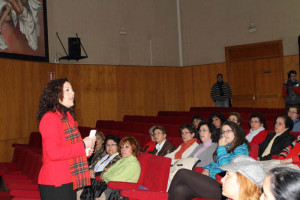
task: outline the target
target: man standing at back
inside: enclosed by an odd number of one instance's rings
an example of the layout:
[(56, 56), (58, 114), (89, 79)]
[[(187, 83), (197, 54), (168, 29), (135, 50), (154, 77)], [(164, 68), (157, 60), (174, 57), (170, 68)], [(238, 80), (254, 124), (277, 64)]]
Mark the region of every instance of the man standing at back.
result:
[(299, 81), (296, 79), (297, 73), (295, 70), (290, 70), (288, 73), (288, 80), (283, 84), (282, 91), (282, 96), (285, 100), (286, 105), (286, 109), (289, 109), (289, 106), (294, 105), (300, 105), (300, 92)]
[(217, 77), (217, 83), (213, 84), (211, 91), (211, 97), (214, 102), (216, 107), (229, 107), (229, 104), (231, 100), (232, 94), (231, 88), (230, 87), (228, 83), (224, 82), (223, 81), (223, 76), (222, 74), (218, 74)]

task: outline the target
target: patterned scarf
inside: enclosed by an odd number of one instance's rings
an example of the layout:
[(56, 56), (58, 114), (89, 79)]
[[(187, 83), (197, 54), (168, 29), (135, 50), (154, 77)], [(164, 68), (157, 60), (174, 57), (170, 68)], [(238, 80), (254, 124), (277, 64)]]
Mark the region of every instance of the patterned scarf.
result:
[[(73, 188), (74, 190), (91, 184), (90, 180), (90, 176), (88, 164), (86, 156), (79, 156), (68, 160), (73, 183)], [(67, 144), (73, 144), (78, 142), (82, 142), (82, 139), (79, 131), (77, 122), (76, 122), (69, 112), (66, 112), (67, 116), (64, 116), (61, 112), (57, 111), (55, 112), (61, 119), (61, 123), (62, 121), (65, 137), (65, 141), (66, 139)]]

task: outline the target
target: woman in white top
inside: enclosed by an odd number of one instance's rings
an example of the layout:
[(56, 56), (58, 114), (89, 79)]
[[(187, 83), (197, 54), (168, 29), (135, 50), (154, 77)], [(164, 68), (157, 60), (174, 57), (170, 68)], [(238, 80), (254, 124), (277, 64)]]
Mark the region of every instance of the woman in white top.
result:
[(182, 159), (183, 158), (187, 158), (194, 150), (198, 145), (197, 140), (195, 137), (196, 130), (194, 128), (191, 124), (184, 124), (180, 127), (180, 131), (183, 142), (176, 150), (171, 153), (167, 154), (168, 155), (164, 156), (172, 159), (172, 164), (173, 164), (178, 160)]

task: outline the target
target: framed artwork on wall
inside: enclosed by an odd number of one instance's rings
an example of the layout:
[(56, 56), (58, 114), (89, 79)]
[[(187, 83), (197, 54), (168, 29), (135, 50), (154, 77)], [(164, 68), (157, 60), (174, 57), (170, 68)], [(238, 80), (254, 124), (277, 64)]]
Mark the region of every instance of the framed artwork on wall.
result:
[(48, 47), (47, 24), (47, 19), (46, 0), (0, 0), (0, 57), (5, 58), (18, 59), (25, 60), (42, 61), (49, 62)]

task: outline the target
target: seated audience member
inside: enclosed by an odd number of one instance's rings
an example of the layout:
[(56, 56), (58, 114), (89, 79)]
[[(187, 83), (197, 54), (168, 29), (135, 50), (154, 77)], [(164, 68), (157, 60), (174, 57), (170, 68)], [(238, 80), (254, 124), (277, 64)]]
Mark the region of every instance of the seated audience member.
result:
[(148, 142), (146, 144), (141, 150), (141, 152), (143, 152), (147, 153), (154, 150), (156, 145), (156, 142), (155, 142), (153, 134), (153, 129), (157, 126), (153, 126), (149, 129), (149, 133), (151, 140)]
[(274, 168), (269, 171), (264, 181), (263, 188), (264, 193), (263, 194), (261, 200), (299, 200), (300, 198), (300, 170), (293, 169), (284, 167), (280, 167), (278, 168)]
[[(97, 197), (99, 197), (100, 196), (96, 194), (102, 193), (101, 189), (97, 190), (97, 187), (94, 185), (103, 184), (93, 178), (96, 178), (94, 177), (99, 175), (104, 171), (106, 171), (118, 161), (121, 157), (119, 156), (118, 147), (120, 140), (117, 136), (112, 135), (108, 135), (110, 136), (107, 136), (104, 142), (105, 149), (107, 154), (105, 155), (99, 160), (95, 163), (90, 166), (90, 170), (91, 182), (92, 186), (88, 186), (84, 187), (81, 196), (80, 195), (81, 200), (86, 200), (86, 199), (90, 200), (90, 198), (93, 199)], [(106, 185), (105, 183), (104, 188), (105, 190)]]
[(219, 167), (226, 171), (226, 175), (222, 179), (222, 194), (227, 197), (233, 200), (259, 200), (262, 193), (262, 188), (264, 181), (266, 175), (262, 167), (257, 161), (250, 157), (246, 156), (238, 156), (232, 160), (229, 164)]
[(179, 170), (172, 181), (170, 187), (168, 191), (170, 200), (193, 199), (191, 198), (199, 197), (213, 199), (221, 199), (221, 190), (220, 183), (215, 180), (215, 175), (220, 172), (224, 171), (219, 167), (228, 164), (231, 160), (240, 155), (249, 155), (248, 150), (248, 143), (244, 136), (242, 129), (236, 123), (227, 121), (221, 126), (222, 132), (222, 137), (218, 140), (219, 145), (214, 156), (214, 162), (205, 167), (202, 174), (190, 170), (184, 169)]
[(250, 144), (258, 144), (258, 145), (263, 142), (268, 134), (268, 133), (265, 129), (265, 120), (264, 116), (260, 113), (252, 113), (249, 118), (250, 128), (250, 129), (246, 134), (246, 138)]
[(239, 113), (237, 112), (231, 112), (230, 114), (229, 112), (228, 119), (226, 120), (231, 121), (236, 123), (240, 126), (241, 126), (242, 120), (242, 119)]
[(167, 132), (165, 128), (161, 126), (156, 126), (153, 130), (153, 136), (156, 143), (156, 145), (154, 151), (148, 152), (159, 156), (165, 156), (165, 155), (170, 153), (174, 151), (175, 149), (175, 148), (172, 143), (168, 140), (167, 139)]
[(212, 162), (213, 162), (213, 154), (218, 146), (217, 142), (218, 142), (217, 138), (218, 138), (215, 127), (209, 122), (202, 121), (199, 125), (199, 137), (202, 143), (198, 145), (195, 149), (188, 157), (191, 157), (198, 158), (199, 161), (195, 167), (204, 167)]
[[(115, 181), (128, 182), (137, 183), (138, 180), (141, 172), (141, 169), (140, 164), (136, 157), (139, 155), (139, 147), (140, 149), (138, 142), (134, 137), (130, 136), (122, 138), (122, 139), (119, 144), (120, 151), (121, 155), (122, 158), (118, 161), (106, 171), (103, 171), (99, 177), (103, 180), (102, 183), (104, 185), (110, 181)], [(104, 192), (106, 198), (110, 197), (111, 189), (105, 189)], [(94, 197), (97, 198), (101, 195), (103, 191), (99, 191), (98, 194), (99, 195)], [(106, 188), (102, 186), (101, 188)]]
[(217, 133), (220, 135), (221, 134), (220, 129), (223, 122), (224, 124), (225, 120), (225, 116), (220, 112), (214, 112), (210, 115), (209, 120), (209, 122), (213, 124), (217, 130)]
[(95, 145), (94, 152), (90, 158), (88, 158), (88, 161), (91, 168), (94, 165), (106, 154), (105, 149), (103, 144), (105, 139), (105, 137), (103, 133), (99, 131), (97, 131), (96, 134), (96, 141)]
[(259, 145), (259, 149), (258, 156), (260, 160), (270, 160), (273, 155), (278, 155), (281, 151), (292, 143), (295, 138), (295, 137), (288, 132), (293, 129), (293, 121), (288, 116), (284, 115), (280, 115), (276, 117), (275, 121), (274, 130), (275, 128), (275, 133), (271, 133), (267, 135), (265, 140), (260, 144)]
[(300, 132), (300, 124), (299, 115), (300, 107), (297, 105), (291, 105), (289, 108), (288, 112), (288, 116), (293, 120), (294, 124), (293, 129), (290, 131), (299, 132)]
[(279, 155), (278, 159), (281, 160), (281, 164), (287, 164), (292, 163), (298, 165), (299, 169), (300, 167), (300, 135), (299, 135), (296, 140), (293, 141), (291, 145), (285, 148)]
[(167, 154), (168, 155), (164, 156), (172, 159), (172, 164), (173, 164), (178, 160), (188, 157), (198, 145), (197, 140), (195, 137), (195, 133), (196, 131), (191, 124), (184, 124), (180, 127), (180, 131), (183, 142), (176, 150), (171, 153)]
[(191, 122), (195, 129), (198, 130), (199, 127), (199, 123), (205, 120), (204, 119), (204, 118), (198, 115), (194, 115), (192, 118), (192, 121)]

